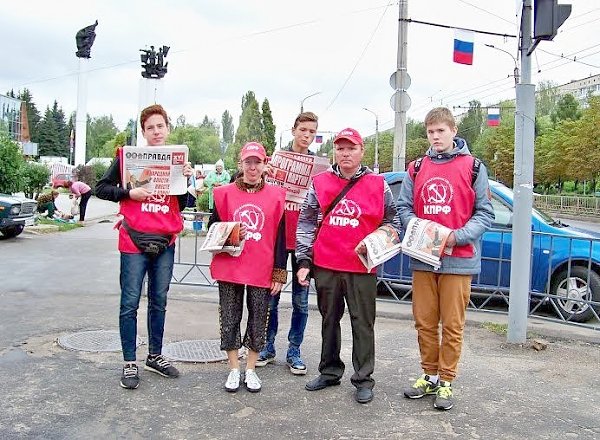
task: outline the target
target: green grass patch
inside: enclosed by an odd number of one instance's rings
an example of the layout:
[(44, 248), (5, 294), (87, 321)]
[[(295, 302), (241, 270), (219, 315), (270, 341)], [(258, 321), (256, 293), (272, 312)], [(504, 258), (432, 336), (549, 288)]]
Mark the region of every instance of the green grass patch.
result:
[(482, 327), (487, 330), (500, 335), (506, 335), (508, 327), (507, 324), (500, 324), (486, 321), (482, 323)]
[(77, 223), (69, 223), (57, 221), (50, 219), (46, 217), (39, 217), (37, 220), (38, 224), (56, 225), (58, 228), (59, 232), (67, 231), (82, 227), (82, 225)]

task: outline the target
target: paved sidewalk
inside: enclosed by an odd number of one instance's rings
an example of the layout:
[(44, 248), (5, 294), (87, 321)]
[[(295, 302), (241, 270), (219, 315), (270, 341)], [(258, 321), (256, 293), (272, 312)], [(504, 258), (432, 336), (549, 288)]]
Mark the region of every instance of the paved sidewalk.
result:
[[(242, 439), (250, 438), (365, 439), (401, 439), (460, 438), (487, 439), (592, 439), (600, 437), (600, 378), (600, 348), (597, 332), (533, 321), (529, 329), (548, 342), (547, 350), (536, 351), (528, 344), (521, 346), (506, 345), (506, 337), (482, 328), (482, 321), (506, 321), (506, 317), (470, 311), (460, 369), (455, 385), (456, 407), (447, 413), (432, 409), (432, 397), (414, 401), (402, 397), (402, 387), (412, 382), (420, 372), (416, 336), (408, 305), (379, 303), (376, 335), (375, 400), (364, 406), (353, 400), (350, 327), (347, 313), (343, 320), (343, 360), (347, 363), (342, 385), (308, 393), (303, 385), (317, 374), (320, 346), (320, 316), (313, 303), (302, 351), (309, 371), (306, 377), (293, 376), (285, 365), (285, 341), (290, 320), (289, 295), (282, 297), (277, 363), (257, 370), (264, 389), (256, 395), (242, 389), (234, 395), (223, 390), (228, 369), (224, 363), (208, 364), (177, 363), (183, 375), (178, 379), (166, 379), (142, 369), (139, 390), (123, 390), (119, 385), (122, 362), (120, 353), (98, 354), (63, 350), (55, 342), (59, 336), (86, 330), (118, 330), (118, 255), (111, 224), (93, 223), (83, 228), (61, 234), (61, 264), (56, 264), (56, 273), (72, 274), (73, 285), (58, 286), (51, 280), (23, 284), (13, 277), (28, 272), (35, 278), (35, 261), (15, 262), (12, 257), (54, 243), (51, 235), (2, 243), (11, 276), (0, 290), (0, 382), (3, 386), (3, 409), (0, 413), (0, 438), (5, 439), (87, 439), (91, 438)], [(173, 285), (170, 295), (164, 342), (219, 338), (217, 290)], [(145, 338), (145, 299), (139, 312), (139, 335)], [(49, 250), (35, 258), (42, 261), (55, 255)], [(138, 350), (138, 361), (145, 357), (146, 345)]]

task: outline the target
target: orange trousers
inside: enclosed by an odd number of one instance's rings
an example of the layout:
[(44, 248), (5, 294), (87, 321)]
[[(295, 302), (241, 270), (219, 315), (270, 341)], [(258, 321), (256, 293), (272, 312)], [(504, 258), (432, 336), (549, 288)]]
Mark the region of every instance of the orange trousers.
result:
[[(441, 380), (451, 381), (456, 377), (457, 367), (462, 348), (466, 308), (470, 299), (472, 275), (443, 274), (425, 271), (413, 271), (413, 282), (412, 305), (421, 358), (421, 365), (425, 374), (432, 375), (439, 374)], [(439, 327), (440, 321), (442, 330), (440, 342)]]

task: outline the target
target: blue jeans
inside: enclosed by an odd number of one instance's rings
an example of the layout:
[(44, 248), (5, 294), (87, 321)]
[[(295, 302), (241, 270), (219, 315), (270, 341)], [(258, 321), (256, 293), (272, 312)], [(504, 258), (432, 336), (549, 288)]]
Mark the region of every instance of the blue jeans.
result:
[(161, 354), (167, 301), (167, 295), (173, 271), (175, 245), (173, 244), (157, 257), (150, 257), (144, 254), (121, 253), (121, 262), (120, 277), (121, 293), (119, 323), (122, 350), (125, 363), (136, 361), (137, 321), (137, 311), (139, 307), (144, 276), (148, 273), (148, 299), (147, 326), (149, 346), (149, 354)]
[[(287, 357), (294, 356), (300, 356), (299, 348), (303, 341), (306, 326), (308, 318), (308, 287), (301, 286), (298, 282), (296, 274), (298, 270), (298, 267), (294, 251), (288, 251), (291, 257), (292, 267), (292, 304), (293, 308), (290, 329), (288, 335), (289, 346), (288, 348)], [(269, 305), (269, 314), (266, 343), (263, 354), (275, 355), (275, 339), (278, 329), (278, 306), (280, 298), (280, 294), (272, 296)]]

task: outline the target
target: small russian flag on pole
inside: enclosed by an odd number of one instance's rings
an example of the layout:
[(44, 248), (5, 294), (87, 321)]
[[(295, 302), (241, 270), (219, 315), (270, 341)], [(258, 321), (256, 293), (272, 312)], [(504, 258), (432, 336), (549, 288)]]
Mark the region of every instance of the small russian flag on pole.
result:
[(323, 141), (323, 136), (321, 135), (316, 135), (315, 138), (315, 142), (318, 143), (322, 143)]
[(468, 31), (460, 29), (455, 30), (454, 44), (453, 61), (456, 63), (471, 65), (473, 64), (474, 35), (474, 31)]
[(488, 112), (487, 125), (490, 126), (499, 126), (500, 122), (500, 109), (498, 108), (488, 108)]

